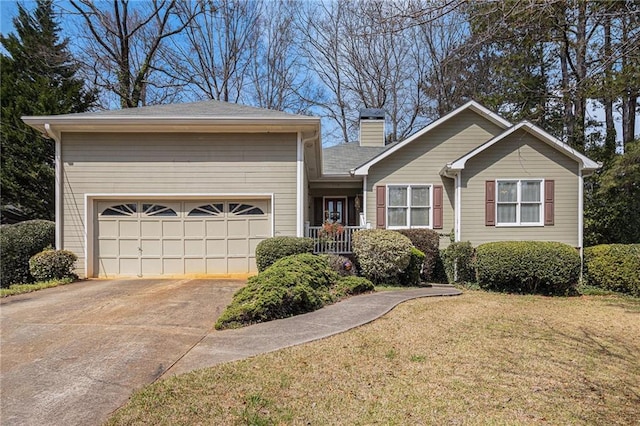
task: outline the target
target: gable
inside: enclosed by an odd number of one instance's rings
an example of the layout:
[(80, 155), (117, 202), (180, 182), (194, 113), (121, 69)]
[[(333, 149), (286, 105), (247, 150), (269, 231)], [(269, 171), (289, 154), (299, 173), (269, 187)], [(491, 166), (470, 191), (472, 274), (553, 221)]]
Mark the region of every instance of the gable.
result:
[[(456, 158), (454, 152), (458, 151), (452, 147), (461, 142), (469, 149), (481, 145), (488, 138), (475, 138), (471, 141), (464, 141), (464, 138), (452, 138), (462, 130), (474, 125), (488, 132), (490, 138), (497, 135), (511, 125), (508, 121), (474, 101), (471, 101), (437, 120), (406, 139), (390, 147), (380, 154), (352, 171), (353, 175), (368, 175), (370, 167), (382, 161), (399, 150), (426, 138), (432, 143), (431, 139), (442, 141), (453, 139), (450, 145), (452, 152), (452, 158)], [(449, 128), (448, 138), (439, 137), (433, 133), (444, 130), (446, 135)]]

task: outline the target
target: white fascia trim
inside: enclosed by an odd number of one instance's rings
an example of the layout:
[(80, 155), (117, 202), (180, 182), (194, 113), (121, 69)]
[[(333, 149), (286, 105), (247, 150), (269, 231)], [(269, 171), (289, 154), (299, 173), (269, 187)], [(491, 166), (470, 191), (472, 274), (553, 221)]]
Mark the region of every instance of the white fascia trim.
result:
[(367, 175), (370, 167), (410, 143), (424, 135), (426, 133), (437, 127), (444, 122), (454, 117), (465, 110), (469, 109), (488, 119), (500, 127), (506, 129), (512, 125), (511, 123), (475, 101), (470, 101), (460, 107), (433, 122), (403, 141), (397, 144), (393, 147), (383, 152), (366, 163), (352, 170), (352, 174), (357, 175)]
[(49, 123), (45, 123), (44, 128), (46, 135), (53, 139), (55, 144), (54, 164), (55, 176), (55, 181), (54, 185), (55, 189), (55, 193), (54, 197), (55, 208), (54, 212), (55, 216), (55, 246), (57, 250), (63, 250), (63, 235), (62, 228), (63, 224), (62, 220), (63, 216), (63, 184), (62, 161), (61, 157), (62, 153), (61, 134), (52, 129)]
[(248, 199), (253, 199), (258, 198), (271, 200), (271, 236), (275, 235), (275, 193), (168, 193), (155, 194), (145, 193), (86, 193), (84, 196), (84, 227), (83, 231), (85, 264), (85, 277), (89, 278), (93, 277), (94, 267), (93, 263), (94, 245), (94, 205), (96, 200), (142, 200), (146, 199), (151, 200), (173, 199), (188, 200), (219, 198)]
[(298, 131), (297, 136), (296, 178), (296, 233), (297, 237), (302, 237), (304, 232), (304, 226), (303, 219), (304, 221), (303, 206), (304, 202), (303, 198), (304, 194), (304, 150), (302, 133)]
[(495, 137), (451, 163), (447, 164), (446, 170), (461, 170), (465, 168), (467, 160), (475, 156), (517, 131), (522, 129), (561, 152), (580, 163), (582, 169), (593, 171), (601, 167), (603, 165), (594, 161), (585, 156), (538, 127), (527, 121), (523, 121), (507, 130), (501, 134)]

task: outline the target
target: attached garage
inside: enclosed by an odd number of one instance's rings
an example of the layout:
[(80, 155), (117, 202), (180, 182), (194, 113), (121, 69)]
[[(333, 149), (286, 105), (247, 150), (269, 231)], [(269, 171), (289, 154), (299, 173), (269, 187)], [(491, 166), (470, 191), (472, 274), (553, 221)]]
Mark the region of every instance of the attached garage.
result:
[(132, 276), (147, 277), (224, 274), (247, 274), (256, 272), (255, 259), (255, 248), (259, 242), (272, 235), (271, 199), (199, 199), (195, 200), (163, 199), (159, 200), (145, 199), (94, 200), (94, 275), (99, 277)]

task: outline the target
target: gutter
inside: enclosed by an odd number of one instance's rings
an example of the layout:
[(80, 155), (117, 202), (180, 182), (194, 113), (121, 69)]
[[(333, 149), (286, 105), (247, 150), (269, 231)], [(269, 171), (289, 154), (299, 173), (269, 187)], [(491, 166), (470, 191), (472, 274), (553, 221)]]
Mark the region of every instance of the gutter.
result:
[(63, 188), (61, 152), (62, 148), (61, 143), (61, 134), (53, 129), (49, 123), (44, 123), (44, 136), (54, 140), (55, 144), (54, 166), (55, 170), (55, 192), (54, 199), (55, 205), (54, 209), (55, 229), (55, 246), (57, 250), (61, 250), (63, 247), (62, 230), (62, 200)]

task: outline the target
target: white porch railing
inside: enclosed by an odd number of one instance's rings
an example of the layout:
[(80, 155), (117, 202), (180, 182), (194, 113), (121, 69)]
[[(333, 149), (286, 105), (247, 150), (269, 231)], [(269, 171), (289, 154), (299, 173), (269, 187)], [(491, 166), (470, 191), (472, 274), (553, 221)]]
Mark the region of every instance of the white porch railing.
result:
[(305, 235), (313, 239), (314, 241), (314, 253), (325, 253), (348, 254), (352, 254), (352, 248), (351, 244), (352, 240), (352, 236), (354, 232), (365, 228), (366, 227), (352, 226), (344, 226), (342, 232), (339, 233), (330, 237), (324, 236), (322, 234), (322, 226), (307, 226), (305, 228)]

